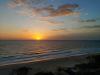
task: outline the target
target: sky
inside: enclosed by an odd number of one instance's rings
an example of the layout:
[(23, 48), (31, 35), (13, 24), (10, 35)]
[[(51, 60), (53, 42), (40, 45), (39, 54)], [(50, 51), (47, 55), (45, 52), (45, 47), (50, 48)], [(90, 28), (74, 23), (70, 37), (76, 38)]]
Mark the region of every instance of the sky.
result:
[(100, 0), (0, 0), (0, 40), (100, 40)]

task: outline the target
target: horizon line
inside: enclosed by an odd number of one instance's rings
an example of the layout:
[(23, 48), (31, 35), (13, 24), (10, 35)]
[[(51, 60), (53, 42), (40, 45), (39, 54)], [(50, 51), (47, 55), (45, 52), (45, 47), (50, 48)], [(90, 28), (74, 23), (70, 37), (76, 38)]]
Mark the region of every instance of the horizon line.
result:
[(0, 40), (1, 41), (86, 41), (84, 40), (89, 41), (94, 41), (92, 40), (96, 41), (100, 41), (100, 39), (85, 39), (79, 40), (81, 39), (77, 40), (74, 39), (70, 40), (72, 39), (66, 40), (19, 40), (15, 39), (17, 40)]

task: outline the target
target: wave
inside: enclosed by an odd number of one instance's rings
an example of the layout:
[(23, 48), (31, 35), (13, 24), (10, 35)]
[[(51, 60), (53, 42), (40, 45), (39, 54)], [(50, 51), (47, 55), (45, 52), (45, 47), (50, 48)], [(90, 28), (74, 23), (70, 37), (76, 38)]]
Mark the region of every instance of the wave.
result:
[(4, 56), (0, 57), (0, 66), (3, 65), (17, 64), (20, 63), (33, 62), (47, 60), (59, 58), (69, 57), (73, 56), (77, 56), (89, 54), (93, 54), (100, 53), (100, 48), (83, 48), (81, 49), (76, 49), (78, 50), (73, 49), (67, 50), (62, 49), (58, 50), (54, 50), (50, 52), (42, 54), (29, 54), (23, 55), (9, 56)]

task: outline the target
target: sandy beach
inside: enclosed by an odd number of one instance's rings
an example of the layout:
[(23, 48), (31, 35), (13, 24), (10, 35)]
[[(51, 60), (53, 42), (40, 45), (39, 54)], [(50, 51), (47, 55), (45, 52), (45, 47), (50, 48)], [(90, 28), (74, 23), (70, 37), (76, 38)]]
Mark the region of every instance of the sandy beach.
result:
[(28, 74), (29, 75), (33, 75), (38, 72), (44, 71), (45, 72), (49, 72), (50, 71), (54, 73), (56, 72), (57, 68), (62, 67), (67, 67), (65, 68), (70, 67), (72, 67), (76, 65), (76, 64), (85, 63), (87, 62), (86, 56), (88, 55), (83, 55), (81, 56), (74, 56), (70, 57), (62, 58), (55, 59), (42, 61), (34, 62), (22, 63), (18, 64), (14, 64), (10, 65), (0, 66), (0, 75), (11, 75), (12, 71), (19, 68), (24, 67), (26, 67), (31, 68), (31, 69)]

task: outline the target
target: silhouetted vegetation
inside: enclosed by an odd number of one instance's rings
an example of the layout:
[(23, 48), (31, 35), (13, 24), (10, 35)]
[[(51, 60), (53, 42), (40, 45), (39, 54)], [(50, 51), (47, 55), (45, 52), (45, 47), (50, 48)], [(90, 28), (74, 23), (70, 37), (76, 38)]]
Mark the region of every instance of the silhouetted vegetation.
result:
[(28, 75), (30, 69), (31, 71), (31, 68), (26, 67), (22, 67), (17, 69), (12, 70), (12, 71), (11, 75)]
[(86, 57), (90, 60), (88, 61), (90, 62), (86, 63), (75, 65), (76, 71), (76, 75), (100, 75), (100, 55), (94, 55)]
[(65, 68), (61, 68), (61, 67), (57, 69), (57, 74), (55, 75), (100, 75), (100, 55), (91, 55), (93, 56), (89, 56), (87, 57), (89, 61), (88, 63), (84, 63), (73, 66), (75, 67)]

